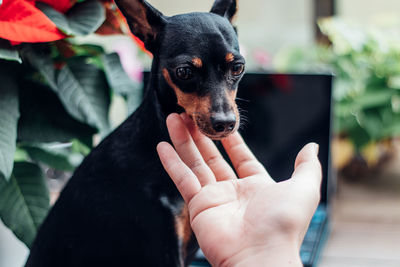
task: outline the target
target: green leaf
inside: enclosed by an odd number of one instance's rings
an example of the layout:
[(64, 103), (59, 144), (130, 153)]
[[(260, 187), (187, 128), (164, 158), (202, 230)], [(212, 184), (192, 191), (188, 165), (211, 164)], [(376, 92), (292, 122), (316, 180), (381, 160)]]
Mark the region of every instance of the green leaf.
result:
[(400, 73), (397, 74), (397, 75), (390, 77), (389, 77), (387, 82), (388, 86), (388, 87), (396, 89), (398, 89), (399, 91), (400, 87)]
[(391, 107), (387, 107), (387, 108), (379, 110), (380, 115), (382, 119), (383, 126), (383, 130), (382, 128), (381, 131), (382, 136), (389, 137), (396, 137), (400, 136), (400, 113), (394, 113)]
[(0, 79), (1, 83), (0, 96), (0, 176), (2, 176), (8, 180), (12, 172), (14, 155), (16, 149), (17, 129), (17, 125), (20, 114), (19, 111), (18, 90), (16, 81), (10, 77), (8, 73), (0, 66)]
[(104, 54), (104, 50), (101, 46), (90, 44), (81, 44), (77, 45), (71, 44), (71, 48), (72, 48), (76, 56), (99, 56), (103, 54)]
[(110, 94), (108, 85), (103, 71), (92, 64), (88, 64), (87, 57), (77, 57), (69, 59), (68, 64), (63, 66), (57, 73), (54, 70), (53, 62), (48, 55), (42, 55), (32, 47), (24, 53), (31, 63), (43, 76), (53, 90), (58, 96), (64, 107), (70, 115), (79, 121), (99, 129), (103, 137), (110, 129), (108, 118), (108, 111), (110, 103)]
[(396, 114), (394, 121), (390, 124), (386, 124), (384, 128), (382, 130), (382, 134), (388, 137), (396, 137), (400, 136), (400, 115)]
[(360, 126), (354, 115), (349, 115), (351, 114), (344, 116), (337, 116), (336, 114), (336, 117), (333, 122), (335, 132), (338, 133), (345, 133), (356, 127), (360, 127)]
[(73, 153), (70, 151), (71, 143), (67, 144), (57, 143), (50, 143), (48, 144), (36, 144), (22, 145), (21, 148), (25, 149), (31, 159), (39, 163), (43, 163), (55, 169), (63, 171), (73, 171), (81, 162), (84, 157), (76, 153)]
[(355, 146), (357, 151), (360, 151), (362, 147), (369, 143), (372, 139), (371, 139), (366, 130), (359, 126), (351, 129), (349, 129), (347, 133)]
[(50, 6), (44, 3), (39, 2), (35, 4), (41, 11), (55, 23), (58, 28), (68, 35), (77, 36), (82, 36), (90, 34), (96, 31), (102, 24), (105, 20), (105, 11), (103, 7), (100, 2), (96, 1), (84, 1), (86, 2), (75, 4), (65, 15), (57, 11)]
[(394, 113), (400, 113), (400, 95), (393, 95), (391, 99), (391, 109), (393, 112)]
[(366, 109), (375, 107), (384, 106), (390, 105), (391, 98), (393, 94), (392, 91), (385, 88), (380, 88), (382, 89), (374, 91), (368, 90), (370, 91), (365, 91), (364, 93), (359, 95), (358, 97), (354, 99), (354, 105), (355, 105), (362, 109)]
[(24, 58), (28, 59), (29, 63), (41, 74), (51, 88), (56, 91), (57, 86), (56, 82), (55, 69), (53, 61), (50, 56), (50, 52), (46, 51), (35, 45), (28, 45), (24, 46), (21, 52)]
[(72, 145), (71, 150), (74, 152), (80, 153), (81, 155), (86, 156), (90, 153), (90, 148), (78, 140), (76, 139), (72, 141)]
[(17, 162), (24, 161), (28, 161), (29, 159), (28, 155), (26, 151), (18, 147), (17, 148), (15, 152), (14, 159), (14, 161), (19, 161)]
[(127, 94), (127, 99), (128, 115), (133, 113), (139, 106), (141, 103), (142, 95), (141, 91), (140, 91), (136, 93), (132, 93), (128, 95)]
[[(13, 47), (11, 45), (7, 40), (1, 39), (0, 40), (0, 59), (10, 60), (12, 61), (16, 61), (20, 63), (22, 63), (22, 59), (21, 59), (17, 50)], [(0, 4), (1, 6), (1, 2)]]
[(367, 111), (357, 113), (357, 118), (361, 127), (363, 127), (370, 137), (374, 140), (378, 140), (383, 137), (382, 134), (383, 123), (379, 115), (375, 110), (371, 111)]
[(142, 97), (142, 84), (134, 81), (128, 76), (123, 68), (119, 57), (117, 53), (110, 53), (102, 56), (102, 60), (106, 77), (108, 82), (110, 86), (114, 92), (123, 96), (127, 99), (128, 105), (128, 112), (130, 113), (136, 109), (139, 105), (141, 101)]
[(18, 140), (25, 142), (39, 143), (58, 142), (68, 142), (74, 139), (84, 140), (85, 143), (91, 146), (92, 135), (97, 131), (95, 129), (87, 125), (76, 120), (70, 115), (66, 111), (56, 94), (49, 88), (41, 84), (29, 81), (20, 84), (20, 107), (21, 116), (18, 125)]
[(129, 94), (133, 91), (137, 90), (138, 84), (133, 81), (126, 73), (123, 68), (119, 57), (117, 53), (112, 53), (108, 54), (102, 55), (102, 59), (106, 76), (109, 83), (114, 92), (123, 96), (125, 96)]
[(16, 162), (14, 168), (10, 181), (6, 181), (0, 176), (0, 215), (4, 224), (13, 231), (16, 236), (29, 247), (30, 247), (36, 235), (38, 229), (49, 210), (49, 196), (45, 181), (41, 170), (37, 165), (25, 162)]
[(57, 78), (57, 93), (65, 108), (72, 116), (80, 121), (88, 124), (99, 129), (102, 135), (106, 134), (110, 129), (108, 118), (108, 112), (110, 104), (110, 94), (108, 86), (104, 76), (104, 72), (93, 65), (85, 63), (85, 58), (77, 58), (61, 69)]

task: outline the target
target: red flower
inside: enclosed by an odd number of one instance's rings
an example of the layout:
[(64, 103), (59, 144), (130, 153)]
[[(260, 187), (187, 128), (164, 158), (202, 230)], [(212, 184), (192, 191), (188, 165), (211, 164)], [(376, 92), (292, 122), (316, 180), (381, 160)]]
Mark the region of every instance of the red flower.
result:
[[(76, 0), (3, 0), (3, 2), (0, 6), (0, 38), (8, 40), (14, 45), (19, 44), (22, 42), (28, 42), (32, 43), (39, 42), (47, 42), (59, 40), (68, 37), (63, 33), (62, 33), (50, 19), (35, 6), (35, 2), (44, 2), (60, 12), (65, 13), (78, 1)], [(98, 33), (109, 34), (120, 31), (118, 24), (118, 20), (126, 24), (124, 17), (119, 12), (112, 14), (108, 14), (108, 20), (98, 32)], [(151, 53), (146, 50), (143, 42), (136, 37), (132, 35), (133, 38), (137, 44), (141, 49), (151, 55)], [(102, 0), (107, 6), (111, 0)]]
[[(38, 9), (34, 5), (35, 0), (4, 0), (0, 8), (0, 38), (6, 39), (14, 43), (19, 42), (46, 42), (58, 40), (66, 37), (67, 36), (57, 29), (56, 25)], [(57, 6), (64, 8), (66, 6), (57, 4)], [(65, 2), (64, 0), (59, 2)]]

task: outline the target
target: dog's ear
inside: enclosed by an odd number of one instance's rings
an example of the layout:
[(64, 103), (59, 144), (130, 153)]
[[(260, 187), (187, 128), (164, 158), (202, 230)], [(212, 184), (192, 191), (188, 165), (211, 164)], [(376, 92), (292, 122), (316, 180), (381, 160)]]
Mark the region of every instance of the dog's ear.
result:
[(162, 13), (157, 10), (144, 0), (114, 0), (120, 10), (127, 20), (129, 26), (132, 33), (144, 42), (145, 46), (150, 52), (154, 52), (155, 41), (159, 33), (165, 24), (166, 20)]
[(231, 23), (237, 10), (237, 0), (216, 0), (213, 5), (210, 12), (213, 13), (226, 17)]

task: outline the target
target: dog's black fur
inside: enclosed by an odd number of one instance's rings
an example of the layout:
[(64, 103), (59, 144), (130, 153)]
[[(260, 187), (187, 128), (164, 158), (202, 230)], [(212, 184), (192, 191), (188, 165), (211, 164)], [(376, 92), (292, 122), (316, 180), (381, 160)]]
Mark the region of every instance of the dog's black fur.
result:
[(160, 163), (155, 148), (160, 141), (170, 139), (164, 122), (169, 113), (187, 111), (202, 132), (215, 139), (223, 138), (238, 128), (239, 118), (234, 99), (245, 61), (240, 55), (236, 33), (230, 22), (236, 11), (236, 0), (217, 0), (210, 13), (193, 13), (169, 17), (164, 16), (144, 0), (115, 0), (126, 18), (133, 33), (143, 40), (146, 46), (154, 55), (150, 79), (143, 102), (137, 111), (95, 148), (76, 171), (40, 228), (27, 262), (26, 267), (133, 266), (186, 266), (198, 246), (191, 231), (187, 211), (181, 197)]

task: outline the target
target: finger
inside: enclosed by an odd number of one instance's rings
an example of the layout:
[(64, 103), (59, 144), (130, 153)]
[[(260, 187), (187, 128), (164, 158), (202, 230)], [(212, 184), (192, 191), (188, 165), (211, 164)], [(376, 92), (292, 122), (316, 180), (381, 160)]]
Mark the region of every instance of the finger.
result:
[(235, 173), (230, 166), (224, 159), (212, 140), (207, 137), (200, 132), (193, 122), (186, 113), (182, 113), (181, 116), (187, 127), (195, 143), (205, 162), (213, 172), (215, 176), (217, 181), (220, 181), (232, 179), (236, 179), (237, 178)]
[(203, 159), (200, 153), (192, 139), (182, 119), (178, 114), (175, 113), (168, 116), (167, 121), (167, 125), (170, 136), (176, 151), (182, 160), (191, 170), (195, 174), (199, 181), (202, 186), (216, 181), (214, 174), (206, 164)]
[(236, 132), (221, 141), (228, 155), (231, 160), (234, 167), (240, 178), (242, 178), (258, 174), (266, 175), (269, 180), (273, 182), (273, 180), (263, 166), (255, 157), (244, 142), (244, 141), (238, 132)]
[(194, 174), (181, 160), (176, 152), (171, 145), (165, 142), (162, 142), (157, 145), (157, 151), (162, 164), (164, 168), (173, 181), (186, 203), (187, 203), (201, 190), (201, 186), (197, 178)]
[(298, 180), (303, 182), (307, 184), (307, 186), (314, 187), (319, 190), (321, 185), (322, 177), (322, 172), (320, 163), (318, 157), (318, 152), (319, 148), (318, 144), (314, 143), (309, 143), (301, 149), (296, 158), (295, 165), (295, 169), (292, 175), (292, 180)]

